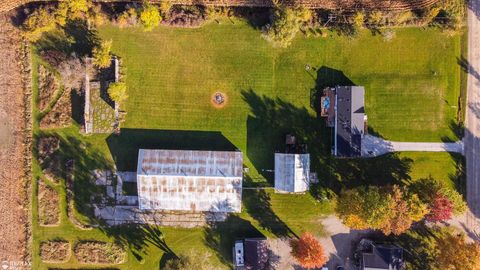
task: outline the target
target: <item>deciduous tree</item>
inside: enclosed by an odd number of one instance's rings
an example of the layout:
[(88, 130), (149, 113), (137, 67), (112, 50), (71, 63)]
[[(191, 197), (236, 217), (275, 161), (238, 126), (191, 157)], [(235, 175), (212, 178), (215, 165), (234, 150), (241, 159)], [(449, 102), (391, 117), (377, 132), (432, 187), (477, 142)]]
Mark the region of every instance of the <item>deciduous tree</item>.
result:
[(429, 222), (430, 221), (434, 222), (447, 220), (451, 218), (453, 210), (453, 206), (451, 202), (446, 196), (439, 194), (438, 194), (430, 204), (430, 211), (426, 218)]
[(447, 269), (478, 270), (480, 269), (480, 246), (477, 242), (467, 243), (463, 234), (454, 235), (450, 233), (446, 233), (437, 239), (437, 251), (436, 260), (438, 269)]
[(46, 7), (41, 7), (36, 10), (31, 14), (28, 17), (23, 24), (23, 29), (27, 38), (32, 41), (37, 41), (41, 37), (43, 33), (53, 30), (56, 26), (56, 22), (51, 18), (54, 17), (54, 12), (50, 9)]
[(301, 7), (297, 7), (293, 8), (284, 6), (279, 6), (275, 8), (272, 24), (267, 28), (266, 34), (266, 38), (272, 42), (275, 45), (279, 47), (288, 47), (296, 35), (300, 30), (301, 26), (311, 20), (313, 16), (311, 10)]
[(392, 233), (398, 235), (408, 230), (413, 222), (421, 220), (428, 211), (426, 204), (422, 203), (416, 195), (412, 195), (396, 185), (392, 187), (371, 187), (367, 188), (363, 187), (351, 190), (343, 191), (339, 197), (336, 210), (345, 225), (351, 228), (358, 229), (364, 229), (368, 228), (381, 230), (384, 234), (388, 235)]
[(326, 263), (327, 259), (323, 248), (319, 242), (312, 234), (307, 232), (302, 235), (299, 239), (293, 239), (289, 242), (292, 249), (291, 253), (293, 257), (297, 260), (302, 267), (309, 268), (317, 268), (321, 267)]

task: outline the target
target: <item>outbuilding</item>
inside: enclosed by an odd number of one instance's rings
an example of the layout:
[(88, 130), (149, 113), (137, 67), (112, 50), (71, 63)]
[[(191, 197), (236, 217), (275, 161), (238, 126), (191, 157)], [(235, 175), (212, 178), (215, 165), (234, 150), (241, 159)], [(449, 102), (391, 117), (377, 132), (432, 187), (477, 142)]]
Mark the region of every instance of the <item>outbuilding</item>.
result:
[(137, 183), (139, 202), (139, 209), (144, 210), (161, 210), (203, 212), (241, 212), (243, 163), (243, 156), (241, 152), (235, 151), (206, 151), (184, 150), (155, 150), (139, 149), (137, 176)]

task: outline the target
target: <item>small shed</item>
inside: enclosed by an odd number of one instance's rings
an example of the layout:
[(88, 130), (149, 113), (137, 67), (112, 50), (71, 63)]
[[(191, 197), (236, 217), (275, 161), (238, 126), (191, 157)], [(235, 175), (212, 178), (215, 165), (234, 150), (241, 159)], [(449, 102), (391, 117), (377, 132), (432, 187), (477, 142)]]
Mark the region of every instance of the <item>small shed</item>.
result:
[(275, 153), (275, 188), (276, 192), (290, 193), (303, 192), (307, 191), (309, 187), (310, 167), (310, 155), (308, 154)]

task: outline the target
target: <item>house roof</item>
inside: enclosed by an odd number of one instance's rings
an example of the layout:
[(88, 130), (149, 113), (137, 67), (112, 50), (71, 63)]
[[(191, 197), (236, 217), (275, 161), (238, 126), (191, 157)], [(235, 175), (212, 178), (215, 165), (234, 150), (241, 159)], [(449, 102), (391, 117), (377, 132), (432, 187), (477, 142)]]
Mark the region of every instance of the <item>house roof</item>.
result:
[(309, 154), (297, 154), (275, 153), (275, 189), (280, 192), (303, 192), (308, 190), (309, 184), (310, 160)]
[(151, 150), (141, 149), (139, 152), (137, 172), (137, 184), (139, 199), (139, 208), (143, 210), (169, 210), (196, 211), (227, 212), (240, 212), (241, 208), (242, 177), (243, 169), (243, 157), (242, 152), (175, 150)]
[(336, 109), (335, 132), (335, 152), (336, 156), (345, 157), (357, 157), (361, 156), (361, 139), (363, 135), (365, 117), (364, 104), (364, 87), (358, 86), (336, 86)]
[(362, 254), (363, 260), (363, 270), (399, 270), (403, 269), (403, 249), (399, 247), (391, 245), (376, 244), (372, 244), (372, 252)]
[(252, 270), (257, 270), (266, 269), (268, 262), (269, 258), (268, 249), (268, 244), (266, 238), (248, 238), (244, 240), (245, 267), (245, 269)]

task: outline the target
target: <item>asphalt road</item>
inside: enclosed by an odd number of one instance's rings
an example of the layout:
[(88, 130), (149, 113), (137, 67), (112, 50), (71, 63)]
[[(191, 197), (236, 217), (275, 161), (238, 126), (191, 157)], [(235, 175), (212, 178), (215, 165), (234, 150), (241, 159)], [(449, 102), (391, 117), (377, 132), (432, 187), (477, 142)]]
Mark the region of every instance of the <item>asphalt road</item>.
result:
[(470, 210), (466, 217), (466, 229), (478, 235), (480, 232), (480, 74), (479, 76), (480, 68), (480, 0), (470, 0), (468, 3), (468, 57), (467, 62), (468, 72), (467, 97), (466, 126), (464, 142), (464, 148), (466, 160), (467, 182), (467, 202)]

